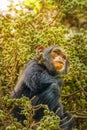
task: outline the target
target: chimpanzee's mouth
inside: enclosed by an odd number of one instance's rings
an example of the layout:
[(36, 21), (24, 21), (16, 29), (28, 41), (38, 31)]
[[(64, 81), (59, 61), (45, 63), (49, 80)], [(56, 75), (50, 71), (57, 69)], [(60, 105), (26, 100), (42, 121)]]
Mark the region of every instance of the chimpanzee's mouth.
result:
[(64, 65), (65, 64), (61, 61), (56, 61), (59, 63)]

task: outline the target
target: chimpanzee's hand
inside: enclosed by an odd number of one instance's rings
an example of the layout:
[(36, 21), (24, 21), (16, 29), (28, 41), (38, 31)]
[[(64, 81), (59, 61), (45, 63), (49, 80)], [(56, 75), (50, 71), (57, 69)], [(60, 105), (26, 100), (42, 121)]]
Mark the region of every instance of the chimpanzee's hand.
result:
[(63, 116), (61, 117), (60, 124), (60, 128), (62, 128), (64, 130), (72, 130), (72, 129), (74, 125), (74, 117), (73, 119), (72, 114), (68, 113), (67, 113), (63, 114)]

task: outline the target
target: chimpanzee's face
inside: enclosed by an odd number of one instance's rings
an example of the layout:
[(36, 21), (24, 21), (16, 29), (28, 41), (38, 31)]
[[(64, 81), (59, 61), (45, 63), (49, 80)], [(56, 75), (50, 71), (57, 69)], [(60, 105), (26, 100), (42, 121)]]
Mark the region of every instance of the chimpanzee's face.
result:
[(65, 52), (63, 52), (63, 50), (59, 48), (54, 48), (51, 52), (51, 53), (50, 57), (53, 65), (56, 71), (61, 72), (64, 70), (65, 70), (65, 65), (66, 67), (65, 63), (66, 65), (66, 60), (67, 58)]

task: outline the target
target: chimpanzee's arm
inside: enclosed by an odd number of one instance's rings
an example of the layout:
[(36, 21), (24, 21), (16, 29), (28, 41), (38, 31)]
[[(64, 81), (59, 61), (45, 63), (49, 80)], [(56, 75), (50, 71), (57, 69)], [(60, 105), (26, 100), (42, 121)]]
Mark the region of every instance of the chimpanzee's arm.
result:
[[(32, 98), (35, 94), (36, 95), (36, 99), (34, 100), (33, 105), (41, 104), (45, 104), (48, 105), (49, 109), (55, 112), (57, 109), (60, 109), (58, 115), (61, 117), (63, 115), (63, 111), (62, 104), (60, 102), (60, 96), (61, 94), (60, 87), (57, 80), (52, 76), (47, 73), (35, 73), (35, 74), (31, 79), (31, 83), (30, 81), (31, 85), (32, 85), (32, 82), (34, 86), (32, 86), (32, 94)], [(36, 90), (36, 94), (35, 92)], [(62, 83), (62, 80), (61, 81)]]
[[(37, 95), (45, 91), (45, 90), (51, 88), (49, 87), (53, 85), (53, 87), (55, 83), (57, 89), (58, 89), (59, 92), (60, 90), (60, 85), (59, 87), (60, 83), (59, 85), (57, 79), (56, 80), (53, 76), (49, 75), (46, 71), (46, 73), (42, 72), (43, 73), (39, 72), (35, 72), (30, 79), (29, 86), (28, 87), (30, 88), (33, 95), (31, 96), (34, 96), (36, 94)], [(26, 84), (28, 85), (27, 82)], [(62, 83), (62, 80), (61, 81)]]
[(54, 83), (58, 84), (57, 83), (57, 81), (51, 76), (47, 73), (43, 73), (42, 71), (42, 73), (37, 71), (29, 74), (24, 71), (22, 75), (20, 76), (19, 80), (14, 89), (12, 93), (11, 94), (11, 98), (19, 98), (23, 95), (24, 95), (30, 98), (34, 96), (39, 94), (40, 93), (44, 91), (44, 89), (49, 88), (50, 85)]

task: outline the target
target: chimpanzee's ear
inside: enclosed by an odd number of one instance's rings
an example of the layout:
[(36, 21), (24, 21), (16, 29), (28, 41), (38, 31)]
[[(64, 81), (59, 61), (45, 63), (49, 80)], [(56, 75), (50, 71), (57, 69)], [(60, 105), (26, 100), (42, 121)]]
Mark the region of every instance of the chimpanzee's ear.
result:
[(43, 45), (37, 48), (37, 53), (43, 52), (45, 48)]
[(41, 46), (37, 48), (36, 53), (36, 59), (37, 59), (39, 64), (42, 64), (43, 60), (43, 55), (45, 48), (44, 46)]

